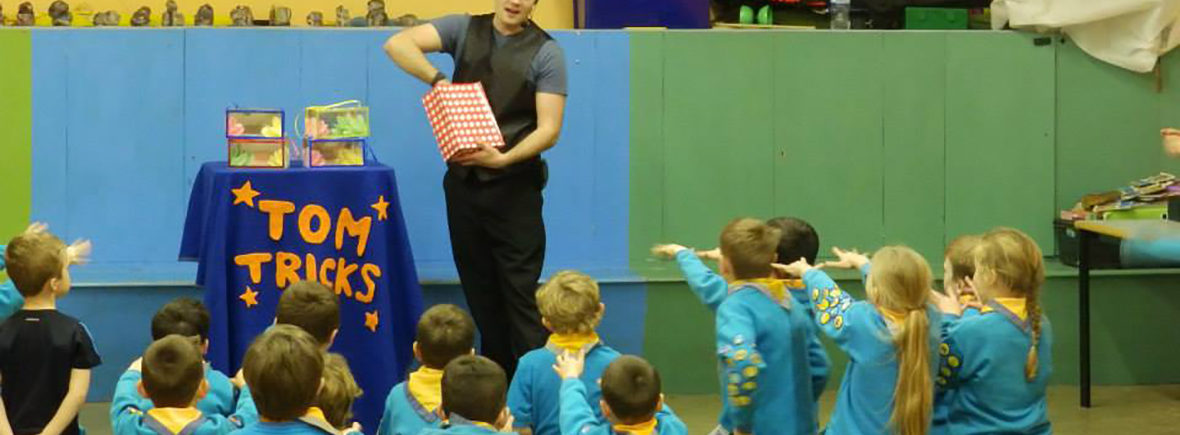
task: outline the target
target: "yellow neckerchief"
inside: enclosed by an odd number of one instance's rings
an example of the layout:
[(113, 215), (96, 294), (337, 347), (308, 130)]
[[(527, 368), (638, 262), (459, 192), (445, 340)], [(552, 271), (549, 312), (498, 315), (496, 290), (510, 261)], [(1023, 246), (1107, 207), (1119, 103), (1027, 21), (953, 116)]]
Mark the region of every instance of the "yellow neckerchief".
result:
[(423, 366), (416, 371), (410, 374), (407, 384), (407, 388), (412, 396), (416, 399), (421, 406), (428, 411), (434, 412), (441, 405), (441, 381), (444, 371)]
[(613, 426), (613, 429), (618, 432), (634, 435), (649, 435), (654, 434), (658, 423), (657, 419), (653, 418), (645, 422), (634, 424), (618, 424)]
[[(1018, 317), (1022, 321), (1026, 321), (1028, 316), (1027, 309), (1027, 302), (1025, 298), (1017, 297), (997, 297), (992, 300), (1006, 308)], [(994, 311), (992, 308), (985, 305), (981, 310), (981, 313), (985, 313)]]
[(789, 278), (779, 280), (789, 289), (794, 289), (803, 290), (807, 289), (804, 283), (801, 279)]
[(189, 424), (201, 417), (202, 413), (198, 409), (190, 407), (191, 408), (154, 408), (147, 411), (147, 414), (160, 423), (172, 433), (175, 434), (179, 433)]
[(499, 431), (494, 425), (483, 422), (473, 421), (470, 423), (476, 426), (481, 427), (497, 432), (499, 432)]
[(554, 333), (549, 336), (548, 343), (560, 349), (572, 352), (576, 352), (588, 346), (600, 341), (599, 337), (595, 331), (587, 333), (572, 333), (566, 334), (558, 333)]
[(742, 280), (737, 280), (730, 284), (730, 288), (733, 289), (743, 285), (751, 285), (762, 286), (770, 293), (769, 295), (777, 302), (782, 303), (787, 295), (786, 290), (787, 285), (785, 280), (774, 278), (758, 278), (760, 279)]
[(319, 407), (311, 406), (307, 411), (304, 416), (306, 418), (312, 418), (324, 421), (325, 422), (327, 421), (326, 417), (323, 411)]

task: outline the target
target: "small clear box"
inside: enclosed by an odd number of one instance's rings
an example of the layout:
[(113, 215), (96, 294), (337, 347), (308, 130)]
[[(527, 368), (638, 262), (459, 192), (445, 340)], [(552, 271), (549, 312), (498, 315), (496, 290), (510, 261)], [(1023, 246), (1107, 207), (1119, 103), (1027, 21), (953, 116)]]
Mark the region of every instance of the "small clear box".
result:
[(326, 106), (313, 106), (305, 109), (304, 128), (305, 136), (311, 139), (355, 139), (366, 138), (370, 136), (369, 108), (361, 105), (358, 101), (348, 101)]
[(307, 141), (307, 146), (305, 152), (305, 166), (310, 167), (357, 166), (363, 166), (365, 159), (366, 141), (362, 139), (318, 139)]
[(226, 137), (232, 139), (275, 139), (285, 137), (284, 124), (284, 111), (279, 109), (246, 109), (232, 108), (226, 110)]
[(228, 139), (228, 161), (230, 167), (241, 168), (288, 168), (289, 161), (287, 151), (287, 142), (283, 139)]

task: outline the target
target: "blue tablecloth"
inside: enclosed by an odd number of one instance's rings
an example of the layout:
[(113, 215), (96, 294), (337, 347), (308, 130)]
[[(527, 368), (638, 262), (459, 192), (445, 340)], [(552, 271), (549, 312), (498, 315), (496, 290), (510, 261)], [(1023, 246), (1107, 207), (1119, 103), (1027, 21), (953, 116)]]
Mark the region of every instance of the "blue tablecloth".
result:
[(388, 391), (405, 377), (411, 362), (416, 321), (422, 310), (421, 293), (400, 206), (394, 170), (381, 164), (363, 167), (272, 170), (228, 168), (224, 161), (204, 164), (192, 189), (179, 258), (198, 262), (197, 284), (205, 288), (205, 301), (213, 315), (208, 358), (215, 368), (231, 375), (239, 369), (245, 350), (256, 335), (272, 324), (280, 290), (296, 279), (320, 279), (340, 296), (341, 325), (332, 350), (345, 356), (364, 394), (354, 406), (355, 415), (369, 433), (375, 432)]

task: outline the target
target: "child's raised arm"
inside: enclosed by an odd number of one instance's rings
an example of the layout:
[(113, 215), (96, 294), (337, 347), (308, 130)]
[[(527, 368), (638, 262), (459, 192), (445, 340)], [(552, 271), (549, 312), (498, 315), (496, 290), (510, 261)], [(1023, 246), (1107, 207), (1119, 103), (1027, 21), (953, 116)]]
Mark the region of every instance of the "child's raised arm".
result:
[(715, 312), (728, 293), (728, 284), (725, 279), (705, 265), (694, 251), (681, 245), (667, 244), (655, 246), (652, 250), (654, 256), (676, 260), (690, 288), (710, 310)]
[[(857, 343), (857, 340), (877, 340), (876, 332), (868, 334), (858, 333), (865, 325), (870, 325), (869, 315), (874, 311), (871, 305), (857, 301), (849, 294), (841, 289), (828, 274), (817, 268), (808, 265), (805, 260), (800, 260), (790, 265), (775, 265), (776, 269), (797, 276), (802, 276), (809, 296), (809, 302), (813, 308), (814, 320), (821, 331), (833, 339), (836, 344), (854, 359), (858, 359), (860, 350), (871, 348)], [(863, 264), (852, 264), (851, 267), (860, 267), (867, 275), (868, 266), (867, 262)]]

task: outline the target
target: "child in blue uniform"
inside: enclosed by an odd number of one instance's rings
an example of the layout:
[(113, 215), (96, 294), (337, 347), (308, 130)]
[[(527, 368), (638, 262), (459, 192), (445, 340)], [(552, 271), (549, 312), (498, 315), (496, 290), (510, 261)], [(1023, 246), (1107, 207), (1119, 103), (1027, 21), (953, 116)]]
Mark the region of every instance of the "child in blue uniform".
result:
[(299, 327), (283, 324), (271, 326), (257, 337), (247, 350), (243, 359), (243, 374), (261, 420), (233, 433), (243, 435), (335, 435), (339, 433), (326, 419), (322, 411), (314, 406), (324, 373), (324, 355), (316, 339)]
[(335, 428), (342, 431), (351, 430), (353, 421), (352, 405), (363, 393), (352, 374), (346, 358), (341, 355), (333, 353), (325, 353), (323, 383), (317, 398), (317, 405), (323, 412), (326, 420)]
[(595, 331), (604, 312), (597, 283), (587, 275), (571, 271), (563, 271), (552, 276), (538, 292), (536, 297), (543, 324), (551, 333), (545, 347), (531, 351), (521, 358), (508, 392), (508, 405), (513, 414), (516, 429), (519, 433), (541, 435), (559, 435), (559, 397), (562, 380), (551, 371), (557, 356), (564, 352), (584, 352), (586, 369), (580, 378), (598, 420), (605, 422), (598, 406), (600, 391), (597, 381), (609, 363), (619, 356), (618, 352), (602, 343)]
[(928, 303), (932, 281), (930, 267), (920, 255), (907, 247), (884, 247), (874, 255), (871, 272), (868, 259), (860, 254), (833, 249), (841, 260), (827, 265), (860, 268), (865, 279), (869, 301), (857, 301), (840, 289), (828, 275), (802, 261), (780, 268), (786, 273), (802, 276), (810, 294), (818, 325), (850, 358), (826, 433), (832, 435), (857, 434), (926, 434), (930, 429), (934, 389), (933, 380), (938, 361), (937, 356), (941, 323), (938, 311)]
[(560, 403), (561, 434), (577, 435), (686, 435), (687, 431), (685, 424), (664, 404), (659, 374), (648, 362), (638, 357), (627, 355), (616, 358), (605, 370), (601, 379), (602, 395), (600, 408), (609, 422), (603, 422), (591, 407), (584, 383), (579, 379), (584, 372), (585, 355), (581, 352), (576, 353), (564, 352), (553, 367), (562, 380)]
[[(801, 219), (792, 217), (776, 217), (767, 221), (767, 225), (779, 229), (781, 234), (776, 250), (778, 263), (789, 264), (801, 259), (806, 259), (809, 264), (815, 264), (819, 245), (819, 237), (814, 228), (807, 222)], [(693, 256), (691, 251), (675, 252), (675, 258), (690, 287), (706, 304), (713, 312), (729, 290), (726, 281), (694, 257), (720, 261), (720, 249), (715, 250), (700, 252)], [(808, 321), (808, 357), (811, 376), (813, 397), (818, 401), (826, 387), (830, 372), (831, 361), (819, 338), (818, 327)], [(777, 277), (782, 279), (798, 305), (805, 308), (808, 319), (813, 317), (812, 307), (808, 302), (809, 296), (800, 278), (782, 275)]]
[[(716, 277), (708, 277), (709, 285), (693, 288), (708, 306), (716, 305), (717, 352), (719, 357), (723, 408), (719, 428), (724, 432), (775, 434), (814, 434), (817, 428), (815, 400), (807, 355), (809, 324), (805, 308), (793, 302), (784, 283), (775, 277), (772, 267), (781, 232), (759, 220), (746, 218), (733, 221), (724, 228), (720, 237), (721, 274), (729, 284), (723, 298), (715, 289), (719, 287)], [(700, 267), (686, 269), (686, 274), (695, 278), (709, 275), (684, 247), (676, 245), (660, 245), (653, 250), (658, 255), (675, 256), (684, 264)]]
[[(948, 323), (944, 346), (940, 350), (942, 360), (938, 385), (951, 391), (948, 409), (948, 432), (954, 434), (1013, 433), (1020, 434), (1051, 434), (1045, 395), (1051, 368), (1052, 331), (1047, 317), (1042, 313), (1039, 303), (1039, 293), (1044, 280), (1044, 269), (1041, 251), (1033, 240), (1018, 230), (1000, 227), (983, 235), (975, 252), (975, 267), (973, 283), (984, 305), (978, 312), (966, 310), (960, 319)], [(944, 310), (954, 313), (958, 311), (952, 299)]]
[(471, 316), (455, 305), (442, 304), (431, 307), (423, 313), (417, 325), (413, 352), (421, 367), (409, 375), (409, 379), (395, 386), (390, 392), (386, 400), (384, 413), (377, 434), (382, 435), (415, 435), (427, 427), (438, 428), (441, 424), (439, 408), (441, 402), (441, 383), (444, 367), (455, 358), (474, 353), (475, 326)]
[(446, 421), (441, 428), (425, 428), (419, 435), (459, 434), (474, 435), (492, 434), (510, 430), (512, 426), (512, 416), (506, 405), (507, 378), (503, 369), (490, 359), (481, 356), (467, 355), (455, 359), (445, 366), (442, 382), (442, 413)]
[[(208, 334), (210, 323), (210, 314), (204, 304), (193, 298), (182, 297), (169, 302), (159, 309), (154, 315), (151, 321), (151, 330), (153, 341), (174, 334), (199, 340), (202, 356), (208, 349)], [(195, 407), (207, 415), (218, 415), (229, 417), (235, 413), (238, 395), (238, 391), (227, 376), (212, 368), (208, 363), (203, 363), (207, 385), (207, 392)], [(141, 373), (134, 365), (120, 377), (120, 382), (126, 381), (133, 385), (141, 380)], [(146, 411), (152, 408), (152, 401), (140, 396), (133, 405), (137, 410)], [(112, 407), (112, 418), (117, 409)], [(134, 393), (134, 389), (129, 390)]]
[[(205, 413), (195, 405), (209, 390), (202, 354), (193, 339), (179, 335), (169, 335), (152, 343), (146, 350), (136, 373), (142, 372), (144, 376), (131, 379), (125, 376), (119, 380), (112, 402), (111, 412), (113, 435), (221, 435), (226, 434), (258, 419), (248, 390), (243, 392), (236, 407), (242, 412), (228, 417), (215, 413)], [(151, 399), (152, 407), (146, 409), (137, 407), (142, 397), (140, 392)]]
[[(975, 264), (974, 252), (979, 243), (980, 237), (976, 235), (962, 235), (952, 240), (945, 249), (943, 268), (944, 272), (943, 281), (944, 294), (933, 293), (936, 302), (941, 303), (948, 298), (959, 302), (955, 307), (970, 307), (977, 310), (979, 306), (978, 298), (971, 284), (971, 279), (974, 274)], [(952, 400), (953, 391), (936, 386), (935, 401), (931, 434), (936, 435), (948, 434), (949, 405)], [(957, 320), (957, 313), (943, 313), (943, 320), (944, 330), (948, 323)]]

